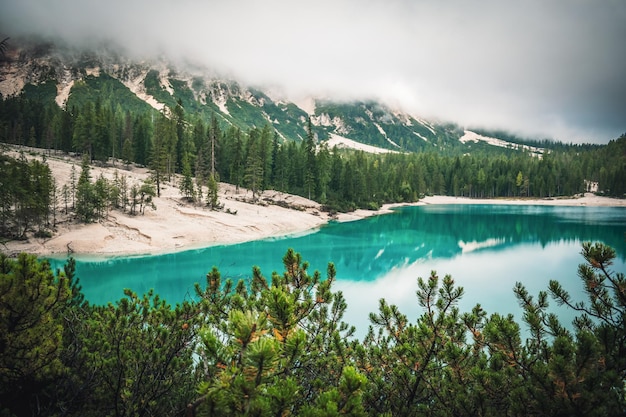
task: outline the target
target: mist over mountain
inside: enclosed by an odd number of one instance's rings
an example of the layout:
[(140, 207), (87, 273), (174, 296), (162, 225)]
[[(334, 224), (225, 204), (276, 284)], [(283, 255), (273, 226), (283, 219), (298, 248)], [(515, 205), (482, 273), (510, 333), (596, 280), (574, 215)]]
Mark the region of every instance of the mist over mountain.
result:
[(626, 95), (626, 85), (623, 81), (626, 63), (622, 42), (625, 37), (626, 2), (615, 0), (601, 2), (552, 0), (512, 3), (489, 0), (478, 6), (455, 0), (443, 4), (421, 1), (364, 2), (353, 0), (305, 3), (276, 0), (260, 3), (248, 0), (221, 2), (189, 0), (182, 2), (131, 0), (98, 3), (69, 0), (25, 0), (4, 4), (0, 18), (0, 35), (14, 37), (35, 34), (92, 50), (108, 45), (119, 45), (136, 60), (165, 56), (172, 62), (197, 65), (214, 70), (224, 78), (271, 90), (295, 103), (310, 96), (337, 101), (377, 101), (429, 120), (446, 121), (493, 130), (506, 130), (523, 137), (550, 138), (568, 143), (606, 143), (625, 131), (626, 109), (621, 98)]
[(222, 124), (237, 126), (244, 131), (269, 124), (282, 140), (303, 140), (306, 136), (305, 125), (310, 116), (318, 140), (344, 145), (347, 139), (393, 151), (415, 151), (426, 148), (457, 146), (464, 131), (455, 125), (433, 123), (392, 108), (374, 100), (360, 101), (337, 101), (308, 97), (297, 103), (288, 100), (274, 90), (250, 87), (235, 80), (225, 78), (209, 68), (176, 63), (164, 57), (148, 60), (131, 59), (110, 45), (103, 44), (96, 48), (85, 50), (56, 43), (27, 40), (12, 44), (0, 69), (0, 92), (5, 97), (23, 94), (43, 100), (54, 100), (59, 107), (70, 109), (74, 106), (80, 107), (89, 100), (112, 100), (123, 109), (143, 112), (153, 110), (167, 112), (180, 102), (188, 113), (203, 115), (207, 121), (215, 114)]
[[(168, 111), (180, 102), (188, 112), (199, 115), (207, 121), (215, 114), (221, 123), (238, 127), (244, 130), (269, 124), (282, 140), (303, 140), (306, 136), (306, 121), (310, 117), (317, 141), (328, 141), (330, 146), (354, 147), (359, 143), (395, 152), (432, 150), (459, 153), (475, 150), (481, 146), (520, 149), (524, 140), (513, 135), (480, 133), (468, 136), (466, 130), (457, 124), (436, 122), (390, 106), (379, 100), (337, 100), (308, 96), (292, 102), (280, 89), (250, 86), (202, 65), (172, 60), (166, 56), (148, 59), (140, 59), (114, 44), (101, 43), (88, 49), (80, 48), (60, 41), (45, 41), (40, 38), (12, 39), (0, 68), (0, 93), (5, 97), (23, 94), (45, 101), (53, 101), (62, 108), (80, 107), (90, 100), (111, 100), (123, 110), (141, 111)], [(490, 137), (499, 135), (500, 139)]]

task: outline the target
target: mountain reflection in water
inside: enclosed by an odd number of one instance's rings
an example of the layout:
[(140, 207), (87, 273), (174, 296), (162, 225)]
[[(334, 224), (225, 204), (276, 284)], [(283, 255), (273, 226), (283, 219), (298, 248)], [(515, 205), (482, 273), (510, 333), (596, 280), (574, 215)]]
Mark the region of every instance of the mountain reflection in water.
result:
[[(559, 279), (576, 299), (584, 295), (577, 276), (577, 266), (584, 261), (580, 255), (581, 243), (585, 241), (600, 241), (613, 247), (617, 253), (614, 271), (625, 272), (626, 244), (626, 209), (615, 207), (572, 207), (493, 205), (428, 205), (396, 209), (394, 213), (346, 223), (331, 223), (314, 232), (298, 236), (261, 240), (234, 245), (218, 246), (163, 255), (125, 258), (77, 259), (77, 271), (86, 297), (90, 302), (100, 304), (115, 301), (122, 297), (124, 288), (130, 288), (139, 294), (152, 289), (171, 304), (195, 297), (193, 287), (195, 281), (204, 286), (206, 273), (216, 265), (224, 277), (243, 278), (250, 277), (253, 264), (258, 266), (268, 278), (273, 271), (283, 272), (282, 257), (288, 248), (294, 248), (309, 263), (311, 272), (317, 268), (324, 276), (328, 261), (335, 263), (338, 281), (335, 288), (344, 291), (348, 304), (347, 322), (357, 325), (360, 334), (367, 328), (369, 312), (377, 311), (378, 299), (385, 297), (389, 303), (397, 304), (405, 314), (415, 318), (420, 311), (415, 295), (417, 277), (428, 277), (431, 270), (437, 270), (440, 276), (450, 274), (466, 293), (460, 305), (462, 311), (468, 311), (475, 303), (481, 303), (487, 312), (514, 313), (519, 311), (512, 289), (516, 281), (523, 282), (532, 293), (546, 289), (549, 279)], [(52, 259), (53, 267), (61, 267), (62, 261)]]

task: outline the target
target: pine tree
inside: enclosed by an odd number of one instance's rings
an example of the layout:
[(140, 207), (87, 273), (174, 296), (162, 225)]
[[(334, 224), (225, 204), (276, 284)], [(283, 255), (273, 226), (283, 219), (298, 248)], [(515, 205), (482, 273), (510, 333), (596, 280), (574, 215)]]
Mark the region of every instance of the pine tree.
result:
[(88, 325), (83, 327), (78, 341), (82, 343), (85, 359), (83, 374), (84, 381), (93, 381), (91, 385), (83, 388), (92, 389), (92, 396), (81, 402), (78, 415), (157, 416), (168, 416), (183, 415), (185, 406), (193, 399), (196, 381), (192, 372), (199, 321), (196, 309), (187, 301), (172, 307), (151, 291), (141, 297), (127, 289), (122, 299), (107, 306), (94, 306), (86, 320)]
[(283, 258), (285, 270), (282, 276), (274, 272), (270, 283), (255, 266), (251, 283), (246, 286), (242, 280), (235, 286), (231, 280), (222, 281), (220, 272), (215, 267), (207, 276), (206, 290), (196, 284), (196, 292), (202, 301), (202, 308), (210, 324), (200, 333), (202, 345), (199, 354), (204, 364), (205, 380), (199, 387), (199, 397), (188, 406), (188, 415), (194, 416), (206, 413), (225, 416), (247, 415), (364, 415), (362, 398), (367, 382), (358, 370), (346, 363), (348, 348), (346, 340), (354, 332), (341, 319), (346, 306), (340, 293), (331, 293), (331, 287), (335, 278), (334, 265), (328, 264), (326, 280), (322, 280), (319, 271), (309, 274), (307, 265), (295, 251), (289, 249)]
[(91, 178), (89, 162), (89, 157), (85, 155), (82, 162), (80, 175), (78, 181), (76, 191), (76, 213), (80, 221), (86, 223), (92, 222), (96, 217), (96, 197), (94, 187), (91, 182)]
[(136, 208), (139, 203), (139, 187), (135, 184), (133, 184), (130, 189), (130, 197), (129, 201), (130, 207), (130, 212), (131, 216), (136, 214)]
[(193, 202), (196, 198), (196, 194), (193, 181), (191, 169), (191, 165), (189, 161), (189, 157), (187, 153), (184, 153), (182, 161), (182, 177), (180, 185), (180, 189), (183, 197), (189, 201)]
[(139, 164), (144, 166), (149, 164), (152, 153), (152, 143), (151, 139), (152, 135), (152, 123), (151, 123), (148, 115), (143, 116), (137, 116), (133, 125), (133, 149), (134, 161)]
[(316, 169), (317, 169), (316, 177), (318, 178), (317, 189), (317, 198), (320, 203), (325, 204), (328, 198), (328, 187), (331, 177), (331, 156), (326, 144), (324, 142), (320, 147), (317, 157)]
[(213, 113), (211, 117), (211, 122), (208, 131), (210, 147), (210, 175), (217, 179), (217, 172), (216, 168), (217, 164), (218, 139), (221, 135), (220, 128), (214, 113)]
[(125, 212), (129, 203), (129, 188), (126, 174), (118, 175), (116, 170), (115, 183), (119, 192), (119, 198), (118, 200), (119, 204), (118, 208), (121, 208), (122, 211)]
[(253, 199), (256, 199), (262, 187), (264, 173), (263, 166), (263, 161), (261, 157), (260, 148), (259, 150), (260, 145), (257, 132), (252, 130), (247, 142), (247, 153), (246, 158), (244, 180), (247, 187), (252, 191)]
[(110, 199), (110, 185), (107, 179), (101, 174), (96, 180), (93, 186), (94, 203), (95, 219), (105, 219), (108, 214), (109, 203)]
[(76, 201), (77, 183), (76, 168), (74, 164), (73, 163), (71, 169), (70, 173), (70, 177), (69, 192), (71, 196), (72, 204), (72, 208), (73, 210), (76, 206)]
[(178, 99), (176, 106), (172, 109), (171, 114), (172, 122), (175, 126), (175, 134), (172, 138), (173, 143), (170, 145), (171, 153), (171, 160), (168, 165), (168, 176), (175, 172), (177, 167), (182, 167), (182, 162), (184, 154), (186, 150), (185, 141), (186, 143), (186, 127), (187, 123), (185, 119), (185, 111), (181, 99)]
[(240, 129), (235, 129), (230, 141), (232, 149), (231, 154), (231, 162), (229, 167), (230, 177), (230, 182), (235, 184), (237, 193), (239, 191), (239, 187), (243, 185), (245, 170), (245, 163), (243, 145)]
[(156, 122), (150, 158), (150, 167), (156, 186), (157, 196), (160, 196), (161, 184), (169, 173), (171, 160), (171, 144), (174, 142), (175, 134), (172, 123), (162, 113)]
[(73, 145), (74, 149), (81, 153), (89, 155), (91, 160), (93, 157), (93, 144), (96, 137), (95, 126), (96, 128), (95, 117), (96, 119), (94, 106), (90, 101), (77, 116), (73, 133)]
[(219, 184), (214, 176), (210, 176), (208, 180), (207, 204), (208, 207), (213, 210), (220, 208), (219, 200), (218, 196)]
[(70, 193), (69, 188), (67, 184), (62, 185), (61, 194), (63, 200), (64, 206), (64, 212), (66, 215), (69, 211), (69, 207)]
[(56, 229), (57, 212), (58, 204), (59, 206), (60, 191), (57, 186), (57, 183), (55, 177), (51, 175), (51, 179), (49, 195), (50, 206), (48, 210), (52, 215), (52, 227)]
[(63, 311), (71, 294), (67, 279), (62, 275), (54, 276), (47, 262), (39, 262), (35, 256), (22, 253), (13, 261), (0, 252), (0, 334), (0, 381), (0, 413), (8, 415), (33, 415), (38, 413), (35, 405), (44, 400), (42, 387), (50, 387), (64, 375), (65, 370), (61, 358), (63, 347), (62, 341), (64, 318)]
[(146, 205), (150, 207), (155, 211), (156, 207), (152, 199), (156, 196), (156, 191), (155, 186), (151, 179), (145, 179), (141, 185), (138, 190), (139, 198), (140, 211), (143, 216), (145, 209)]
[(307, 120), (307, 137), (304, 143), (305, 161), (305, 165), (304, 169), (305, 175), (304, 179), (305, 187), (309, 200), (315, 192), (316, 172), (316, 149), (310, 116)]
[(122, 155), (121, 155), (125, 165), (128, 168), (134, 159), (133, 150), (133, 146), (132, 141), (130, 138), (126, 138), (123, 143), (122, 151)]

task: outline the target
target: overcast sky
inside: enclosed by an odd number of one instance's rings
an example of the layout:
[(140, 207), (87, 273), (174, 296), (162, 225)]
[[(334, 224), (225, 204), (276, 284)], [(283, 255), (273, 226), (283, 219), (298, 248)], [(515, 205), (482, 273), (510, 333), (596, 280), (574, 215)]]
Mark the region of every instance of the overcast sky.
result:
[(456, 122), (462, 125), (504, 129), (521, 134), (573, 142), (607, 142), (626, 132), (626, 0), (319, 0), (315, 1), (279, 0), (2, 0), (0, 11), (0, 36), (16, 36), (33, 32), (82, 44), (105, 39), (119, 42), (133, 52), (147, 56), (160, 53), (205, 65), (252, 85), (268, 85), (295, 99), (308, 95), (341, 98), (378, 98), (421, 117)]

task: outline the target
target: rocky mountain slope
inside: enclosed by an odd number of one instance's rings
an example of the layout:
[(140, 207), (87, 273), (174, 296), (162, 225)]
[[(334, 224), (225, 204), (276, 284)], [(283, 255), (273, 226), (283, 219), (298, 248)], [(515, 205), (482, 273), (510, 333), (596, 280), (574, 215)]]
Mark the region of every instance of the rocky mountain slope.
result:
[(167, 111), (180, 102), (186, 110), (208, 120), (214, 115), (223, 125), (234, 125), (244, 130), (269, 124), (283, 140), (302, 140), (306, 135), (307, 120), (310, 116), (314, 132), (319, 141), (333, 140), (342, 144), (359, 143), (389, 151), (414, 152), (431, 150), (460, 154), (482, 149), (507, 149), (511, 151), (524, 151), (524, 147), (510, 146), (501, 140), (475, 135), (469, 141), (465, 130), (456, 125), (431, 122), (375, 101), (341, 102), (311, 98), (306, 105), (275, 97), (269, 90), (244, 85), (234, 80), (225, 79), (206, 68), (175, 64), (164, 59), (134, 60), (124, 56), (106, 45), (86, 51), (65, 47), (51, 43), (19, 41), (11, 43), (0, 65), (0, 93), (4, 97), (21, 94), (44, 101), (54, 101), (58, 106), (70, 109), (74, 106), (79, 107), (89, 100), (107, 100), (115, 106), (136, 112)]

